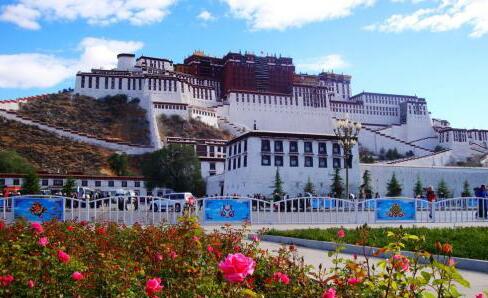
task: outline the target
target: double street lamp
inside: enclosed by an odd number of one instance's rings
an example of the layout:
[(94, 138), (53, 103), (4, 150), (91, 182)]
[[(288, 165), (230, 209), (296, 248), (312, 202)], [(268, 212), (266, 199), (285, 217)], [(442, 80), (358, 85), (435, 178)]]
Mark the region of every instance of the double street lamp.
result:
[(343, 153), (344, 161), (346, 172), (346, 195), (349, 200), (349, 176), (348, 178), (349, 160), (352, 155), (352, 148), (356, 145), (357, 141), (357, 137), (361, 129), (361, 123), (352, 121), (346, 118), (347, 119), (338, 119), (335, 124), (334, 133), (339, 140), (339, 144), (343, 149)]

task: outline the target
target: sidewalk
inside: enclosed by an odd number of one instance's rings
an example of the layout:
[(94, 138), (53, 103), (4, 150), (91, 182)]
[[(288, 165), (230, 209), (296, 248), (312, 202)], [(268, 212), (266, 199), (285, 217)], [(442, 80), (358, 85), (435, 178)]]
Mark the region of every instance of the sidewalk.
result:
[[(488, 290), (488, 274), (481, 273), (463, 270), (459, 270), (462, 276), (471, 283), (471, 288), (464, 288), (459, 286), (458, 291), (468, 297), (474, 297), (483, 290)], [(311, 249), (302, 247), (297, 247), (298, 253), (304, 257), (305, 263), (314, 266), (316, 269), (320, 263), (327, 268), (333, 267), (332, 259), (327, 256), (327, 252), (322, 250)], [(281, 245), (276, 243), (262, 241), (260, 244), (260, 248), (266, 249), (270, 251), (275, 251), (279, 249)], [(351, 255), (341, 254), (341, 257), (347, 258), (351, 258)], [(381, 259), (374, 258), (369, 259), (376, 263)]]

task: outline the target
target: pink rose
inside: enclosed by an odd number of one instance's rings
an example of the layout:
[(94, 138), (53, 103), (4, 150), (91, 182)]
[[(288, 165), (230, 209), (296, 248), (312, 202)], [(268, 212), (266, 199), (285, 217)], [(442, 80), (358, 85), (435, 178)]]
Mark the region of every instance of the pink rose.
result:
[(454, 259), (450, 258), (449, 259), (447, 263), (449, 264), (447, 265), (452, 267), (455, 266), (456, 263), (455, 263)]
[(60, 250), (58, 250), (57, 255), (59, 261), (63, 263), (68, 263), (70, 260), (70, 256), (66, 253)]
[(260, 240), (258, 236), (256, 235), (252, 235), (251, 239), (252, 239), (253, 242), (259, 242)]
[(336, 290), (333, 288), (329, 288), (329, 289), (323, 292), (322, 297), (323, 298), (336, 298)]
[(149, 297), (154, 297), (156, 293), (160, 292), (162, 289), (163, 288), (160, 283), (161, 283), (161, 279), (159, 278), (155, 278), (153, 279), (149, 279), (146, 283), (145, 289), (146, 293)]
[(288, 285), (290, 281), (289, 277), (285, 274), (281, 272), (275, 272), (273, 275), (273, 280), (278, 283), (282, 283), (286, 285)]
[(343, 230), (342, 228), (338, 230), (337, 235), (338, 238), (343, 238), (345, 237), (345, 233), (344, 228)]
[(169, 254), (170, 258), (174, 260), (175, 259), (176, 259), (178, 255), (177, 254), (175, 251), (171, 251)]
[(349, 278), (347, 281), (347, 282), (349, 285), (353, 285), (357, 284), (361, 282), (361, 279), (357, 278)]
[(34, 288), (35, 286), (35, 282), (33, 280), (29, 280), (27, 284), (28, 287), (30, 288)]
[(44, 232), (44, 228), (43, 227), (40, 223), (34, 222), (32, 223), (31, 224), (31, 229), (33, 229), (35, 233), (39, 234)]
[(214, 252), (214, 248), (210, 245), (208, 245), (207, 248), (207, 250), (209, 253), (213, 253)]
[(5, 227), (5, 222), (4, 221), (0, 221), (0, 230), (4, 229)]
[(404, 272), (409, 271), (409, 267), (410, 265), (408, 258), (402, 255), (397, 254), (392, 257), (393, 261), (392, 259), (393, 266), (396, 270)]
[(81, 273), (77, 271), (75, 272), (73, 272), (72, 277), (71, 275), (72, 280), (77, 281), (84, 279), (84, 275)]
[(43, 247), (45, 247), (49, 242), (47, 237), (42, 237), (38, 240), (38, 244)]
[(483, 293), (479, 293), (475, 295), (475, 298), (485, 298), (485, 295)]
[(192, 239), (194, 242), (199, 242), (200, 238), (197, 236), (193, 236)]
[(163, 254), (162, 256), (159, 252), (157, 253), (156, 253), (154, 258), (155, 258), (156, 261), (162, 261), (163, 259)]
[(255, 261), (251, 258), (247, 257), (240, 253), (234, 254), (229, 254), (224, 260), (220, 262), (218, 266), (223, 275), (226, 280), (232, 283), (241, 282), (249, 275), (253, 274), (255, 266)]
[(5, 287), (9, 286), (14, 280), (14, 277), (11, 275), (7, 275), (3, 276), (0, 276), (0, 286)]

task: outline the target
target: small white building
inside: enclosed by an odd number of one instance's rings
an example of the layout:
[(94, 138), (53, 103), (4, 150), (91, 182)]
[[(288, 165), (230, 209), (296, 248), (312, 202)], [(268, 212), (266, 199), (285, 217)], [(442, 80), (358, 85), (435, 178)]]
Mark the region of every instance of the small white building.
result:
[[(211, 195), (220, 194), (237, 194), (243, 196), (258, 194), (268, 196), (272, 195), (276, 172), (279, 171), (283, 184), (284, 191), (291, 196), (304, 193), (304, 187), (309, 178), (313, 184), (318, 194), (326, 194), (330, 192), (331, 181), (336, 168), (340, 169), (341, 176), (345, 181), (345, 165), (343, 152), (336, 136), (325, 134), (310, 134), (264, 131), (250, 131), (228, 142), (225, 171), (222, 175), (207, 178), (207, 194)], [(352, 157), (349, 162), (349, 172), (350, 190), (358, 189), (360, 176), (357, 145), (353, 150)]]

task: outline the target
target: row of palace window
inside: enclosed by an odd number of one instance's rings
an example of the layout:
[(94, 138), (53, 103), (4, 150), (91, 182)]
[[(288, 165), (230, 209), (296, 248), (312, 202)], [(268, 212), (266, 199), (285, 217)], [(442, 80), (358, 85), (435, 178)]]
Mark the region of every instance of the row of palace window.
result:
[[(64, 180), (62, 179), (54, 179), (52, 180), (52, 184), (49, 183), (49, 179), (41, 179), (41, 186), (63, 186), (64, 184)], [(15, 177), (12, 181), (12, 185), (16, 186), (21, 184), (20, 183), (20, 179)], [(110, 187), (115, 187), (115, 181), (111, 180), (107, 180), (107, 186)], [(81, 187), (85, 187), (89, 186), (88, 180), (81, 180)], [(139, 181), (133, 181), (133, 187), (137, 188), (141, 187), (141, 182)], [(94, 186), (97, 187), (101, 187), (103, 182), (99, 180), (95, 180), (97, 181), (94, 181)], [(121, 181), (120, 186), (123, 187), (128, 187), (128, 181)], [(0, 179), (0, 185), (5, 185), (5, 179)]]
[[(274, 96), (268, 95), (236, 93), (236, 102), (242, 101), (240, 102), (246, 103), (244, 102), (250, 103), (252, 100), (252, 103), (264, 104), (287, 105), (294, 105), (299, 106), (298, 97), (295, 96), (295, 102), (292, 97), (284, 96)], [(322, 107), (326, 107), (326, 97), (324, 96), (323, 98), (319, 96), (318, 98), (304, 97), (303, 101), (303, 105), (305, 106)]]
[[(104, 80), (104, 89), (115, 89), (116, 84), (119, 90), (123, 89), (123, 80), (127, 80), (127, 90), (142, 90), (142, 78), (124, 78), (106, 77), (102, 77)], [(88, 88), (100, 89), (100, 79), (101, 77), (97, 76), (81, 76), (81, 88), (85, 88), (86, 84), (86, 79), (88, 82)], [(117, 84), (115, 83), (117, 79)]]
[(229, 147), (229, 156), (232, 156), (237, 155), (242, 153), (240, 152), (247, 152), (247, 140), (244, 140), (244, 141), (236, 143), (230, 146)]
[[(303, 141), (303, 152), (312, 154), (314, 153), (313, 146), (313, 141)], [(283, 153), (284, 151), (283, 141), (279, 140), (274, 140), (274, 153)], [(271, 140), (261, 140), (261, 152), (271, 152)], [(288, 153), (298, 153), (298, 141), (288, 141)], [(323, 154), (323, 155), (327, 154), (327, 144), (324, 142), (318, 142), (318, 154)], [(341, 155), (341, 150), (340, 145), (337, 143), (332, 143), (332, 153), (335, 155)]]
[[(312, 156), (303, 156), (303, 163), (304, 167), (314, 167), (314, 162), (315, 158)], [(299, 167), (299, 156), (290, 155), (288, 156), (289, 162), (289, 167)], [(281, 155), (274, 155), (274, 166), (279, 167), (284, 167), (284, 157)], [(271, 155), (262, 154), (261, 159), (261, 166), (271, 166)], [(327, 157), (318, 157), (318, 168), (327, 168), (328, 166)], [(333, 158), (333, 168), (341, 168), (341, 158)], [(350, 169), (352, 166), (352, 158), (350, 158), (348, 163)]]
[(243, 155), (242, 158), (242, 164), (241, 161), (241, 156), (239, 156), (232, 158), (228, 158), (227, 161), (227, 170), (230, 171), (233, 169), (241, 168), (241, 164), (243, 168), (244, 167), (247, 167), (247, 155)]

